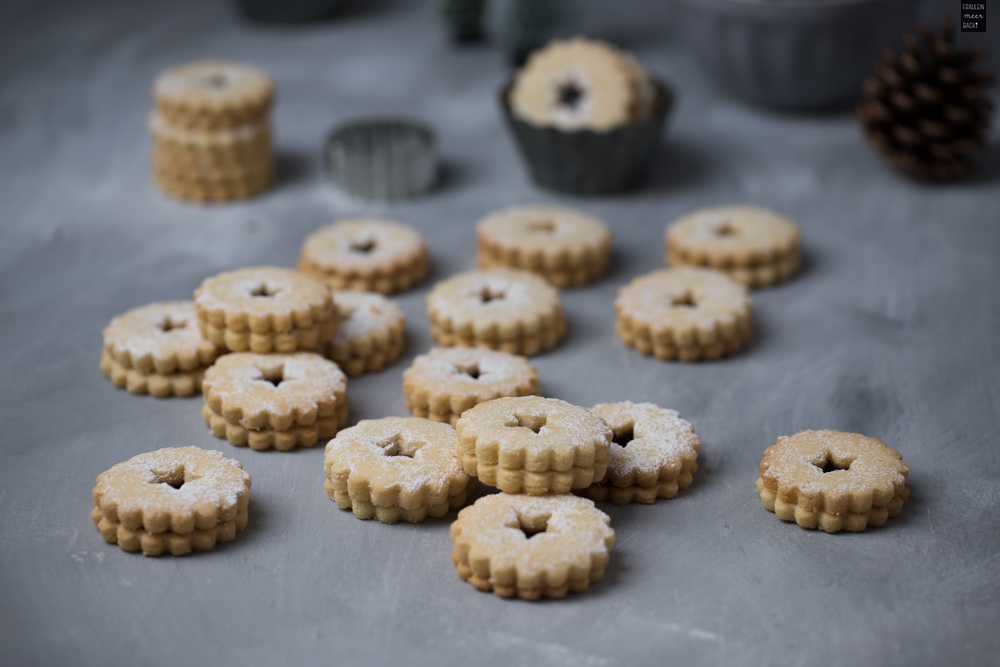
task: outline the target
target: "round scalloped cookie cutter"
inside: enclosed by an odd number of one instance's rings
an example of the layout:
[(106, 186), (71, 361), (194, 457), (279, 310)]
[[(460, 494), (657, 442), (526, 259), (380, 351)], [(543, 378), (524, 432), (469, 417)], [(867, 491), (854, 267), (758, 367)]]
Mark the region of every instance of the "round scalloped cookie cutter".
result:
[(325, 147), (325, 163), (329, 177), (340, 190), (351, 196), (370, 200), (383, 201), (415, 197), (430, 190), (438, 179), (438, 170), (434, 132), (423, 123), (396, 119), (372, 119), (352, 122), (334, 129), (328, 137)]

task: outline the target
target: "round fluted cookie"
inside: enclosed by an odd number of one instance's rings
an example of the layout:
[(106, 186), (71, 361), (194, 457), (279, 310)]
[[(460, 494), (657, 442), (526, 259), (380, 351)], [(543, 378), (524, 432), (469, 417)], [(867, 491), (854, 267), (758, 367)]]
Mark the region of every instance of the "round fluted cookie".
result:
[(327, 444), (324, 461), (326, 491), (341, 509), (350, 509), (360, 519), (376, 518), (383, 523), (393, 523), (400, 520), (416, 524), (430, 517), (438, 518), (464, 505), (476, 482), (464, 471), (459, 457), (457, 436), (452, 426), (418, 418), (387, 417), (382, 419), (361, 421), (355, 426), (343, 430)]
[(175, 302), (158, 302), (134, 309), (112, 319), (103, 332), (103, 345), (100, 365), (103, 372), (117, 386), (138, 394), (148, 393), (159, 397), (192, 395), (200, 391), (203, 371), (213, 363), (219, 353), (218, 347), (203, 338), (198, 329), (195, 309), (190, 301)]
[(598, 218), (564, 207), (552, 206), (525, 206), (510, 208), (490, 214), (479, 222), (476, 231), (478, 264), (484, 268), (503, 267), (527, 270), (542, 276), (559, 288), (582, 285), (591, 282), (601, 276), (608, 266), (611, 249), (611, 233), (606, 224)]
[(529, 272), (507, 269), (490, 269), (457, 274), (435, 285), (426, 298), (426, 306), (432, 335), (441, 346), (476, 346), (497, 349), (514, 354), (532, 356), (555, 346), (565, 333), (565, 321), (558, 290), (543, 279)]
[(276, 449), (284, 452), (299, 447), (311, 447), (335, 434), (347, 418), (346, 376), (335, 363), (316, 354), (315, 353), (273, 354), (235, 353), (223, 356), (204, 374), (203, 389), (205, 401), (201, 414), (216, 437), (227, 439), (231, 444), (261, 450)]
[(656, 271), (636, 278), (620, 289), (614, 305), (616, 314), (616, 333), (625, 344), (643, 353), (664, 360), (698, 361), (714, 359), (737, 352), (747, 344), (752, 334), (751, 301), (746, 286), (721, 273), (704, 269), (683, 267)]
[(422, 282), (428, 272), (428, 263), (426, 243), (421, 235), (409, 225), (389, 220), (365, 218), (338, 221), (317, 230), (306, 238), (301, 248), (298, 264), (300, 270), (320, 278), (337, 290), (349, 289), (390, 294), (407, 290)]
[(178, 128), (211, 130), (236, 127), (259, 121), (267, 115), (274, 98), (274, 86), (270, 77), (260, 69), (237, 63), (218, 60), (195, 61), (167, 70), (158, 76), (152, 87), (157, 110), (169, 124)]
[(681, 418), (676, 411), (662, 408), (650, 403), (621, 402), (594, 406), (591, 411), (605, 421), (614, 433), (607, 472), (603, 480), (594, 483), (584, 491), (593, 500), (610, 500), (618, 505), (632, 502), (651, 503), (658, 498), (672, 498), (681, 490), (689, 487), (697, 470), (697, 455), (701, 443), (691, 424)]
[(792, 436), (781, 437), (765, 451), (756, 485), (764, 506), (784, 521), (794, 521), (804, 528), (820, 529), (830, 533), (844, 530), (858, 533), (869, 527), (881, 527), (888, 519), (899, 515), (910, 493), (906, 485), (908, 469), (900, 454), (881, 441), (861, 434), (827, 430), (802, 431)]
[(557, 399), (527, 396), (499, 398), (481, 403), (463, 413), (456, 425), (464, 469), (488, 485), (495, 486), (506, 493), (536, 495), (569, 493), (571, 489), (582, 489), (603, 478), (607, 468), (612, 431), (605, 422), (588, 410)]
[(138, 455), (100, 474), (93, 490), (94, 508), (90, 516), (107, 542), (119, 544), (126, 551), (141, 551), (148, 556), (169, 552), (179, 556), (194, 550), (209, 550), (218, 541), (229, 541), (247, 525), (251, 478), (240, 463), (217, 452), (193, 447), (163, 449)]
[(350, 376), (379, 371), (391, 364), (397, 359), (403, 347), (406, 318), (401, 308), (394, 302), (379, 293), (348, 290), (339, 290), (334, 293), (334, 299), (340, 318), (338, 329), (324, 347), (324, 354), (336, 363)]
[(500, 493), (481, 498), (472, 506), (462, 510), (450, 530), (454, 548), (451, 556), (460, 577), (482, 591), (491, 591), (504, 598), (518, 597), (535, 601), (541, 597), (562, 598), (569, 592), (583, 592), (603, 577), (615, 539), (608, 516), (596, 508), (591, 500), (572, 496), (525, 496)]
[(482, 402), (505, 396), (525, 396), (539, 393), (539, 383), (537, 371), (525, 358), (492, 349), (468, 347), (441, 347), (416, 357), (411, 365), (403, 374), (403, 390), (408, 410), (414, 415), (454, 425), (464, 411)]
[(724, 206), (698, 210), (682, 217), (667, 227), (665, 235), (668, 263), (672, 266), (694, 266), (716, 269), (751, 287), (762, 287), (782, 282), (793, 276), (800, 263), (800, 234), (796, 224), (786, 217), (764, 208), (749, 206)]
[(204, 280), (194, 293), (194, 302), (202, 335), (215, 344), (233, 351), (250, 351), (258, 353), (280, 352), (289, 353), (301, 350), (314, 350), (331, 338), (337, 327), (338, 317), (330, 288), (318, 279), (290, 269), (266, 266), (245, 268), (221, 273)]

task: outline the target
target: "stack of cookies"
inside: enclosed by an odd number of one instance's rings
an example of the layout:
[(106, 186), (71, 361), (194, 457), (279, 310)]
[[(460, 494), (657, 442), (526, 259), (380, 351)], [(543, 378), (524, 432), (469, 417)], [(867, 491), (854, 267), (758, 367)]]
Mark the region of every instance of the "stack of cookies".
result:
[(156, 107), (150, 118), (149, 128), (153, 141), (153, 164), (156, 181), (165, 193), (185, 200), (209, 202), (221, 202), (250, 197), (267, 189), (273, 181), (274, 165), (269, 114), (274, 97), (274, 83), (266, 73), (248, 66), (222, 61), (199, 61), (168, 70), (156, 79), (153, 90)]

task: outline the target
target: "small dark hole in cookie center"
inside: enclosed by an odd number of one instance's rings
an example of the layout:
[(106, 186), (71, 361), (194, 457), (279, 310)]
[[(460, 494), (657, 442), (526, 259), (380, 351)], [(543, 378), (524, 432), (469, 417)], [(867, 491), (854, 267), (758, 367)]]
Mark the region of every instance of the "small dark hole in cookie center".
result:
[(530, 539), (537, 535), (542, 534), (547, 532), (548, 526), (549, 516), (544, 517), (539, 521), (528, 522), (524, 517), (518, 514), (518, 524), (517, 528), (523, 533), (526, 539)]
[(846, 462), (846, 465), (841, 465), (835, 462), (828, 456), (821, 465), (814, 464), (825, 474), (841, 470), (849, 470), (853, 461)]
[(227, 87), (228, 83), (228, 78), (223, 74), (212, 74), (205, 77), (204, 81), (207, 88), (220, 89)]
[(542, 234), (553, 234), (556, 230), (556, 226), (553, 221), (546, 220), (529, 223), (527, 228), (531, 233)]
[(376, 243), (374, 239), (365, 239), (352, 242), (350, 246), (351, 251), (364, 254), (372, 252), (376, 247)]
[(487, 286), (482, 289), (479, 294), (480, 301), (485, 304), (504, 299), (505, 295), (504, 291), (500, 290), (495, 290)]
[(169, 317), (167, 317), (158, 324), (158, 328), (164, 333), (179, 329), (185, 328), (187, 324), (186, 320), (173, 320)]
[(269, 383), (276, 387), (280, 386), (285, 380), (283, 373), (283, 367), (279, 367), (276, 371), (270, 372), (264, 372), (260, 381)]
[(396, 437), (388, 446), (384, 447), (385, 455), (393, 457), (398, 457), (413, 458), (417, 450), (407, 451), (403, 448), (400, 440)]
[(455, 373), (464, 374), (473, 379), (479, 379), (481, 375), (481, 371), (477, 364), (473, 364), (466, 366), (455, 366)]
[(696, 307), (697, 302), (689, 291), (685, 293), (677, 296), (671, 296), (671, 307)]
[(632, 429), (628, 429), (620, 432), (616, 431), (613, 436), (613, 442), (624, 448), (634, 439), (634, 434)]
[(717, 236), (722, 237), (727, 237), (736, 235), (737, 231), (729, 222), (724, 222), (718, 226), (713, 229), (713, 233)]
[(579, 106), (585, 96), (585, 91), (574, 82), (566, 82), (559, 86), (557, 92), (557, 102), (559, 106), (571, 110), (576, 110)]
[(266, 284), (267, 283), (262, 283), (251, 290), (250, 295), (252, 297), (266, 298), (276, 296), (281, 290), (280, 288), (276, 288)]
[(537, 434), (546, 425), (547, 419), (546, 415), (542, 414), (533, 414), (521, 415), (515, 415), (516, 422), (513, 426), (528, 428), (528, 429)]
[(163, 484), (175, 489), (180, 489), (185, 483), (185, 472), (183, 467), (176, 469), (164, 474), (156, 474), (152, 482), (155, 484)]

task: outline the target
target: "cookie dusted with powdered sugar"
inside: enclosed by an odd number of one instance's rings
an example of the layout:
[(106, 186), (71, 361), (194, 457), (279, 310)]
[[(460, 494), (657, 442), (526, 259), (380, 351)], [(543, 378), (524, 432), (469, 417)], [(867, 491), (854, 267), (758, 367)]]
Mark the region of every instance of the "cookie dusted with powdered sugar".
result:
[(194, 307), (190, 301), (154, 303), (134, 309), (114, 318), (104, 330), (100, 366), (103, 373), (117, 386), (136, 394), (150, 394), (158, 397), (177, 396), (189, 396), (200, 392), (203, 373), (215, 360), (219, 353), (218, 347), (201, 336)]
[(819, 529), (831, 533), (843, 530), (859, 532), (869, 527), (881, 527), (889, 519), (899, 515), (910, 493), (907, 487), (908, 468), (900, 453), (879, 440), (859, 434), (828, 430), (802, 431), (792, 436), (781, 437), (765, 451), (756, 486), (764, 506), (785, 521), (794, 521), (803, 528)]
[(594, 406), (591, 411), (605, 421), (614, 433), (607, 472), (603, 480), (594, 483), (583, 492), (594, 500), (610, 500), (618, 505), (632, 502), (651, 503), (658, 498), (672, 498), (681, 490), (689, 487), (697, 470), (697, 457), (701, 444), (690, 423), (682, 419), (676, 411), (662, 408), (650, 403), (621, 402)]
[(414, 415), (454, 425), (465, 411), (482, 402), (505, 396), (523, 396), (539, 394), (539, 382), (537, 370), (523, 357), (484, 348), (458, 347), (437, 348), (415, 358), (411, 365), (403, 374), (403, 390), (408, 410)]
[(336, 363), (350, 376), (379, 371), (391, 364), (397, 359), (403, 348), (406, 319), (402, 309), (395, 303), (379, 293), (340, 290), (333, 293), (340, 320), (337, 331), (323, 347), (325, 355)]
[(475, 480), (463, 471), (458, 452), (457, 436), (452, 426), (418, 418), (389, 417), (376, 420), (363, 420), (355, 426), (345, 429), (327, 444), (324, 461), (326, 491), (341, 509), (349, 509), (360, 519), (375, 518), (384, 523), (406, 522), (417, 523), (429, 517), (439, 518), (465, 504), (475, 485)]
[(142, 551), (147, 557), (164, 554), (184, 555), (193, 551), (208, 551), (217, 544), (230, 541), (247, 526), (251, 478), (240, 463), (217, 452), (193, 447), (163, 449), (139, 455), (116, 465), (99, 475), (93, 491), (94, 507), (90, 516), (106, 541), (130, 552)]
[(273, 354), (233, 353), (222, 357), (206, 372), (203, 383), (204, 402), (202, 416), (216, 437), (223, 438), (237, 446), (248, 446), (255, 450), (276, 449), (283, 452), (299, 447), (310, 447), (333, 436), (347, 419), (346, 376), (335, 363), (313, 353)]
[(528, 600), (565, 597), (569, 592), (582, 592), (603, 578), (615, 537), (609, 517), (595, 507), (592, 501), (574, 496), (526, 496), (501, 493), (480, 498), (475, 504), (462, 510), (450, 530), (454, 548), (451, 556), (460, 577), (482, 591), (491, 591), (503, 598), (517, 597)]

